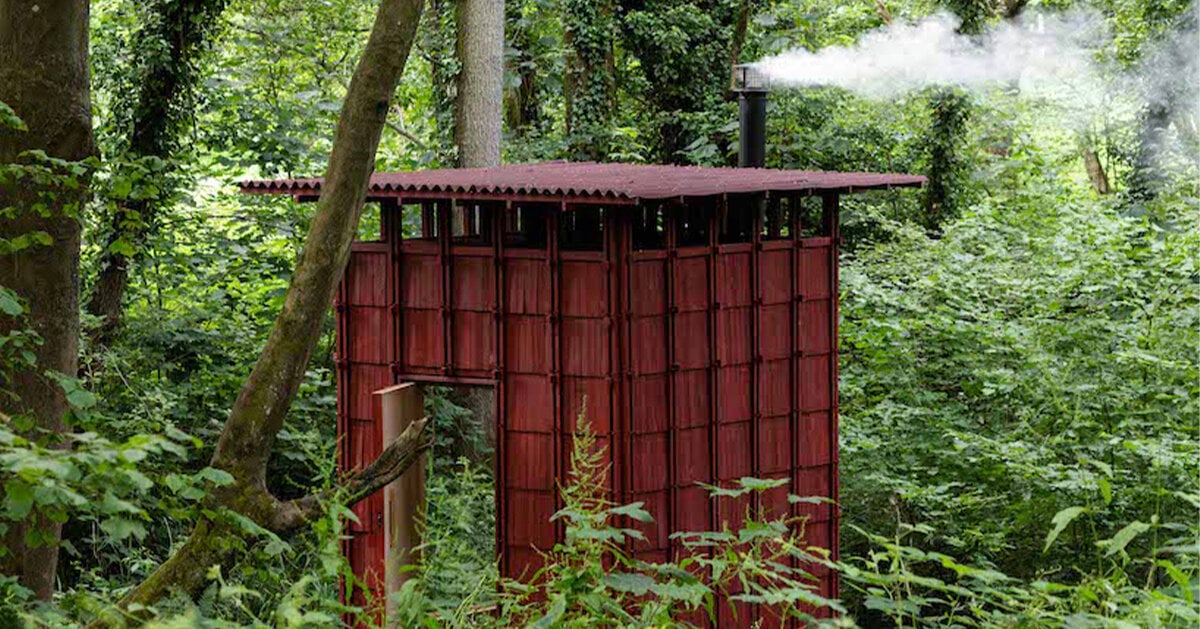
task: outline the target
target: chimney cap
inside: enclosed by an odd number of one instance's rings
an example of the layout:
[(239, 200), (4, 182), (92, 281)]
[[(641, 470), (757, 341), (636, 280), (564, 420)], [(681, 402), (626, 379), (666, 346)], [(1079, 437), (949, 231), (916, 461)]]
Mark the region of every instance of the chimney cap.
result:
[(734, 91), (739, 92), (766, 92), (769, 88), (769, 80), (765, 73), (759, 68), (757, 64), (749, 63), (736, 65), (734, 69), (735, 76), (734, 87)]

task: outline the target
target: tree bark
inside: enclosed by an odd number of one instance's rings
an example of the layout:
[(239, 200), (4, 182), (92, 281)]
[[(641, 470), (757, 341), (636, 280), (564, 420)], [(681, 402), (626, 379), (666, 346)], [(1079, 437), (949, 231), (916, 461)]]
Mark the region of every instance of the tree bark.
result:
[(566, 0), (563, 11), (563, 42), (566, 55), (563, 80), (567, 135), (571, 157), (599, 161), (605, 159), (610, 152), (609, 129), (612, 117), (615, 91), (615, 64), (613, 44), (616, 35), (613, 18), (614, 8), (613, 0)]
[[(115, 125), (126, 134), (123, 158), (131, 161), (154, 156), (168, 161), (179, 147), (182, 122), (186, 116), (185, 106), (195, 89), (197, 57), (207, 48), (214, 23), (225, 9), (228, 0), (169, 0), (152, 3), (149, 19), (135, 34), (133, 48), (139, 68), (135, 75), (136, 95), (124, 103), (116, 115)], [(110, 232), (98, 264), (99, 271), (86, 303), (88, 312), (102, 321), (90, 336), (93, 343), (105, 346), (119, 325), (124, 295), (128, 285), (130, 258), (114, 248), (119, 241), (127, 242), (138, 252), (152, 229), (161, 206), (170, 195), (170, 178), (173, 173), (169, 171), (157, 178), (162, 193), (154, 198), (127, 201), (118, 206), (108, 221)]]
[(512, 62), (512, 68), (518, 79), (517, 85), (505, 94), (505, 116), (508, 127), (515, 137), (520, 138), (540, 122), (542, 109), (538, 99), (538, 70), (535, 53), (543, 47), (536, 40), (535, 24), (540, 17), (535, 9), (527, 13), (524, 6), (525, 2), (506, 2), (506, 24), (517, 24), (516, 28), (509, 36), (509, 43), (515, 52)]
[(504, 0), (458, 0), (457, 52), (461, 65), (458, 80), (455, 116), (455, 142), (458, 148), (458, 166), (471, 168), (496, 166), (500, 164), (503, 111)]
[(970, 114), (970, 104), (967, 96), (959, 90), (947, 87), (933, 88), (930, 94), (930, 103), (932, 111), (932, 125), (926, 138), (929, 156), (927, 175), (928, 181), (925, 191), (925, 212), (923, 223), (929, 234), (939, 234), (943, 223), (958, 216), (962, 208), (958, 190), (960, 186), (967, 166), (960, 153), (963, 132)]
[[(278, 501), (264, 492), (251, 492), (254, 505), (244, 504), (239, 512), (272, 532), (283, 534), (296, 529), (322, 516), (327, 503), (342, 497), (350, 507), (403, 475), (431, 445), (426, 429), (427, 420), (423, 419), (410, 425), (397, 439), (387, 446), (372, 464), (352, 474), (336, 489), (285, 502)], [(214, 565), (226, 567), (237, 557), (239, 536), (245, 534), (226, 520), (204, 518), (197, 523), (187, 541), (179, 550), (118, 602), (117, 608), (102, 615), (91, 624), (91, 628), (121, 626), (127, 616), (139, 621), (144, 615), (140, 612), (128, 612), (132, 606), (150, 606), (175, 591), (195, 597), (207, 586), (207, 570)]]
[(744, 44), (748, 28), (751, 9), (751, 0), (742, 0), (738, 10), (737, 16), (734, 26), (734, 31), (731, 39), (729, 95), (732, 95), (737, 86), (737, 67), (740, 63), (741, 51)]
[[(320, 336), (320, 328), (348, 259), (390, 102), (412, 46), (423, 4), (422, 0), (382, 0), (367, 44), (347, 90), (315, 216), (279, 314), (265, 346), (231, 410), (214, 451), (211, 466), (231, 473), (234, 482), (211, 495), (209, 511), (232, 510), (267, 528), (278, 530), (299, 526), (319, 513), (315, 506), (328, 496), (311, 497), (292, 502), (281, 502), (268, 492), (265, 476), (270, 451), (304, 375), (310, 356)], [(219, 521), (201, 520), (181, 549), (119, 603), (120, 608), (157, 601), (174, 589), (194, 595), (205, 585), (204, 572), (214, 563), (224, 565), (231, 560), (230, 542), (240, 534)], [(391, 444), (373, 465), (348, 479), (351, 500), (361, 498), (402, 473), (428, 444), (420, 421)]]
[[(15, 216), (0, 220), (0, 237), (7, 239), (39, 231), (53, 239), (50, 245), (35, 245), (0, 258), (0, 284), (26, 299), (29, 325), (42, 337), (42, 344), (35, 348), (36, 368), (12, 374), (8, 387), (18, 399), (0, 398), (0, 411), (31, 417), (38, 429), (52, 434), (67, 431), (63, 419), (68, 406), (61, 385), (44, 375), (47, 370), (74, 377), (78, 365), (80, 230), (78, 214), (87, 198), (87, 181), (76, 187), (47, 188), (36, 183), (9, 182), (0, 188), (0, 208), (16, 208)], [(0, 100), (10, 106), (26, 125), (28, 131), (0, 130), (0, 164), (22, 162), (21, 152), (42, 149), (49, 157), (78, 162), (94, 154), (95, 144), (92, 132), (88, 50), (89, 3), (85, 0), (0, 0)], [(12, 552), (2, 568), (6, 574), (18, 574), (22, 583), (42, 599), (50, 599), (55, 581), (61, 525), (34, 515), (13, 533)], [(24, 529), (34, 526), (43, 532), (43, 543), (25, 548)], [(0, 323), (3, 333), (25, 324), (6, 317)], [(33, 209), (34, 202), (47, 203), (44, 213)]]
[(1109, 180), (1102, 163), (1097, 153), (1091, 148), (1086, 146), (1081, 149), (1081, 153), (1090, 184), (1096, 193), (1102, 195), (1107, 195), (1113, 193), (1109, 181)]
[(1166, 180), (1162, 170), (1160, 157), (1167, 139), (1167, 133), (1170, 123), (1170, 107), (1167, 102), (1155, 101), (1149, 104), (1140, 117), (1137, 136), (1137, 144), (1131, 170), (1128, 177), (1127, 191), (1130, 199), (1136, 202), (1147, 202), (1156, 198), (1161, 192)]

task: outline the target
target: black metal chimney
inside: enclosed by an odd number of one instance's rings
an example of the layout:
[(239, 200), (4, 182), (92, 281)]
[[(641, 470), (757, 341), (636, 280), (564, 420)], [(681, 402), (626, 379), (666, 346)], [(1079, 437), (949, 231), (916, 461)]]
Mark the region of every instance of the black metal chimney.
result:
[(735, 68), (735, 89), (739, 96), (740, 127), (739, 138), (739, 167), (753, 167), (760, 168), (765, 166), (767, 95), (767, 81), (761, 71), (752, 64), (741, 64)]

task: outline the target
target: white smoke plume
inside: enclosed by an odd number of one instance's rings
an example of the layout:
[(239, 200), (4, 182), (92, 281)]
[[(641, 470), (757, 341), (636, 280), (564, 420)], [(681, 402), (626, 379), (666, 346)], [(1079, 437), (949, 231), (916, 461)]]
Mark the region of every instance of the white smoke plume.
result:
[[(1059, 14), (1031, 12), (1016, 20), (1004, 22), (977, 37), (958, 34), (959, 21), (946, 13), (911, 23), (898, 23), (863, 35), (857, 44), (847, 47), (829, 47), (817, 51), (795, 50), (767, 58), (755, 64), (776, 85), (808, 86), (815, 85), (837, 86), (871, 96), (888, 96), (930, 85), (954, 85), (970, 88), (1007, 84), (1038, 93), (1040, 87), (1059, 94), (1081, 89), (1098, 78), (1097, 51), (1109, 41), (1103, 18), (1093, 11), (1080, 10)], [(1185, 73), (1172, 80), (1188, 80), (1192, 77)], [(1191, 41), (1195, 48), (1195, 33)]]

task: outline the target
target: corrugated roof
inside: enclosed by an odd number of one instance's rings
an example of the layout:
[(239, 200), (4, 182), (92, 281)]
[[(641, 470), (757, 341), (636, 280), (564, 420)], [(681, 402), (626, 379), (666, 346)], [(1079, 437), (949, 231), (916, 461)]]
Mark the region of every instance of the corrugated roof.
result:
[[(451, 169), (377, 173), (371, 179), (368, 196), (376, 197), (413, 195), (428, 196), (515, 196), (556, 200), (564, 198), (631, 201), (732, 193), (829, 191), (850, 192), (862, 190), (923, 186), (927, 178), (918, 175), (739, 168), (726, 168), (583, 162), (544, 162), (485, 168)], [(322, 178), (244, 181), (241, 185), (243, 192), (250, 193), (310, 196), (319, 194)]]

